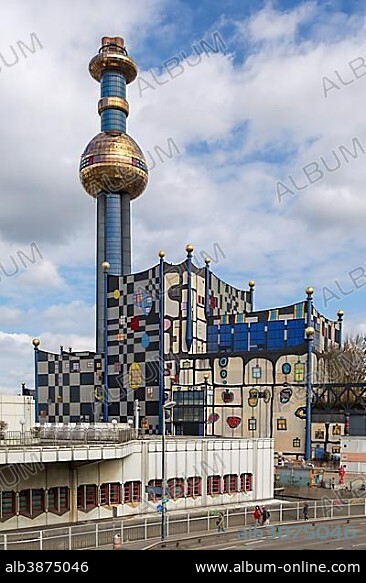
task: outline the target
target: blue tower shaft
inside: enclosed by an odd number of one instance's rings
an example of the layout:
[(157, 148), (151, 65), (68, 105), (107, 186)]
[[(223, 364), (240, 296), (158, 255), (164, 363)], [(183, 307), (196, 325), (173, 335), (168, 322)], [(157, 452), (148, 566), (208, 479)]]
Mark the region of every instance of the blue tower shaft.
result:
[[(105, 288), (106, 282), (101, 265), (106, 260), (110, 265), (109, 273), (115, 275), (127, 274), (131, 272), (131, 254), (130, 197), (128, 193), (122, 192), (106, 192), (99, 195), (97, 199), (97, 306), (97, 316), (96, 337), (97, 351), (104, 352), (105, 348), (105, 341), (104, 337), (105, 329), (104, 315), (105, 307), (104, 297), (107, 292)], [(126, 79), (122, 73), (106, 71), (101, 75), (101, 98), (117, 98), (125, 100), (126, 96)], [(101, 130), (105, 132), (113, 132), (126, 133), (126, 112), (117, 106), (113, 108), (113, 100), (111, 104), (101, 111)]]
[[(108, 97), (118, 97), (124, 100), (126, 99), (126, 81), (123, 75), (117, 72), (111, 72), (105, 71), (101, 78), (101, 98)], [(117, 107), (109, 107), (101, 112), (101, 131), (113, 131), (126, 132), (126, 113)]]

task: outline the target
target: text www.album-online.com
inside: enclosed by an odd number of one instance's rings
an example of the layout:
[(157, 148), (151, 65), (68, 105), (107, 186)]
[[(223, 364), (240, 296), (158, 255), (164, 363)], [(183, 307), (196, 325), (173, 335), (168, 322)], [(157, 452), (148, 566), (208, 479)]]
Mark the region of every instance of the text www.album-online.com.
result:
[(240, 563), (231, 564), (223, 563), (219, 564), (213, 563), (195, 563), (196, 573), (263, 573), (268, 572), (277, 573), (275, 572), (286, 573), (361, 573), (360, 563), (335, 563), (331, 564), (319, 563), (310, 563), (306, 561), (302, 561), (298, 563), (286, 563), (282, 565), (278, 565), (274, 563), (252, 563), (249, 561), (243, 561)]

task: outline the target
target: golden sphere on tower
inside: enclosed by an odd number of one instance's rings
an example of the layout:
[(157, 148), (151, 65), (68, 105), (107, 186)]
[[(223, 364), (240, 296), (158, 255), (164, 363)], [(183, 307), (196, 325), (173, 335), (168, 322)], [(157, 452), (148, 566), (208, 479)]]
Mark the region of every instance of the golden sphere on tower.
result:
[(80, 169), (80, 180), (88, 194), (95, 198), (102, 193), (128, 193), (131, 199), (135, 199), (142, 194), (148, 184), (148, 170), (143, 152), (137, 144), (128, 134), (117, 132), (101, 132), (92, 139), (81, 156)]
[(311, 287), (307, 287), (305, 290), (306, 294), (309, 295), (310, 295), (314, 293), (314, 289)]
[(205, 261), (206, 265), (209, 265), (211, 263), (211, 259), (208, 257), (206, 257), (204, 261)]
[(161, 250), (160, 250), (158, 254), (158, 255), (160, 258), (164, 258), (165, 256), (165, 251)]
[(337, 311), (337, 316), (339, 317), (343, 317), (345, 312), (344, 311), (340, 309), (340, 310)]
[(104, 261), (101, 266), (103, 266), (101, 267), (105, 270), (109, 270), (110, 268), (110, 264), (108, 263), (110, 262)]
[(307, 337), (311, 337), (312, 336), (315, 334), (315, 330), (312, 326), (308, 326), (305, 330), (305, 333)]
[(255, 286), (255, 282), (254, 280), (250, 280), (248, 283), (248, 284), (250, 288), (254, 288)]
[(194, 250), (194, 248), (192, 244), (187, 244), (185, 248), (186, 252), (188, 253), (192, 253)]
[(36, 338), (35, 337), (32, 341), (32, 343), (34, 347), (38, 347), (40, 344), (40, 339)]

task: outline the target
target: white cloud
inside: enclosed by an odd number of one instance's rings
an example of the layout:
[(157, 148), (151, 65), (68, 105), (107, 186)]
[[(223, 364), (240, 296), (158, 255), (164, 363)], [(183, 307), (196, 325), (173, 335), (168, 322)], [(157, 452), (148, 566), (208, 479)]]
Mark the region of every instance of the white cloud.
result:
[[(233, 284), (244, 286), (250, 277), (257, 281), (257, 306), (289, 303), (303, 297), (305, 286), (311, 284), (317, 289), (316, 301), (322, 302), (321, 291), (364, 259), (365, 166), (362, 155), (306, 189), (278, 204), (275, 183), (298, 175), (304, 165), (330, 155), (331, 150), (357, 136), (365, 146), (364, 97), (366, 76), (324, 97), (322, 78), (338, 71), (344, 79), (352, 79), (348, 62), (364, 54), (363, 31), (355, 16), (335, 12), (327, 17), (320, 3), (307, 2), (285, 12), (268, 5), (243, 22), (236, 22), (235, 43), (225, 37), (230, 54), (204, 55), (197, 67), (182, 63), (184, 73), (172, 79), (165, 70), (157, 78), (168, 83), (140, 93), (136, 82), (127, 88), (132, 111), (128, 121), (128, 130), (146, 152), (158, 145), (164, 149), (171, 136), (181, 153), (156, 164), (146, 194), (132, 204), (134, 268), (142, 269), (155, 262), (158, 249), (164, 248), (170, 261), (182, 260), (186, 242), (193, 242), (200, 263), (199, 251), (218, 242), (227, 256), (212, 268)], [(141, 67), (141, 76), (152, 82), (144, 62), (151, 63), (151, 48), (147, 42), (152, 31), (164, 33), (164, 2), (139, 1), (132, 3), (111, 0), (103, 7), (93, 0), (57, 3), (32, 0), (28, 3), (14, 2), (2, 9), (2, 52), (18, 39), (27, 40), (34, 29), (45, 47), (13, 67), (0, 71), (1, 105), (4, 115), (0, 147), (2, 198), (0, 258), (8, 258), (11, 250), (36, 240), (45, 258), (28, 268), (17, 277), (4, 279), (0, 288), (8, 303), (3, 309), (6, 323), (17, 322), (21, 331), (24, 322), (42, 336), (42, 347), (57, 350), (59, 344), (92, 349), (94, 313), (88, 287), (93, 283), (91, 271), (82, 277), (94, 263), (95, 204), (83, 191), (78, 179), (78, 160), (87, 142), (100, 130), (96, 107), (100, 89), (87, 72), (88, 61), (99, 45), (100, 35), (123, 32), (128, 48)], [(24, 357), (22, 334), (8, 337), (18, 363)], [(350, 313), (347, 303), (361, 305), (362, 290), (340, 303)], [(366, 320), (364, 308), (359, 306), (360, 316), (351, 323), (356, 327)], [(22, 302), (33, 298), (36, 305), (19, 308)], [(306, 39), (300, 40), (301, 25), (307, 25)], [(177, 41), (175, 54), (186, 48)], [(333, 314), (339, 306), (331, 305), (328, 314)], [(239, 49), (246, 46), (245, 59)], [(48, 300), (42, 305), (43, 292)]]

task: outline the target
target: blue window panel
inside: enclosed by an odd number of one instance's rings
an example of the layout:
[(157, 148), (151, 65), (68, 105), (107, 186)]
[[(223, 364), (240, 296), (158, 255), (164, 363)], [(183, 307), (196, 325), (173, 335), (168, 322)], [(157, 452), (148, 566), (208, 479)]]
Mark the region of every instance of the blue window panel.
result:
[(114, 96), (120, 97), (124, 99), (126, 98), (126, 83), (125, 79), (122, 74), (116, 73), (107, 72), (102, 75), (101, 81), (101, 97), (105, 97)]
[(231, 334), (232, 332), (232, 327), (231, 325), (223, 324), (220, 327), (220, 334)]
[[(234, 340), (233, 349), (236, 351), (247, 351), (248, 349), (248, 335), (234, 335)], [(243, 338), (240, 337), (243, 336)]]
[(304, 319), (296, 319), (292, 320), (287, 320), (287, 346), (294, 346), (299, 345), (304, 343), (304, 339), (305, 321)]
[(126, 132), (126, 117), (125, 113), (120, 110), (113, 110), (104, 110), (101, 114), (101, 130), (103, 131), (116, 130), (122, 132)]
[(216, 340), (216, 342), (212, 341), (208, 341), (207, 344), (207, 348), (209, 352), (218, 352), (218, 344)]
[(265, 348), (266, 344), (265, 323), (259, 322), (250, 324), (250, 349), (254, 348)]
[(268, 323), (268, 349), (273, 349), (280, 348), (284, 347), (284, 341), (285, 321), (274, 321)]
[(248, 332), (248, 324), (244, 323), (240, 323), (242, 324), (234, 324), (234, 334), (240, 333), (244, 333), (247, 334)]

